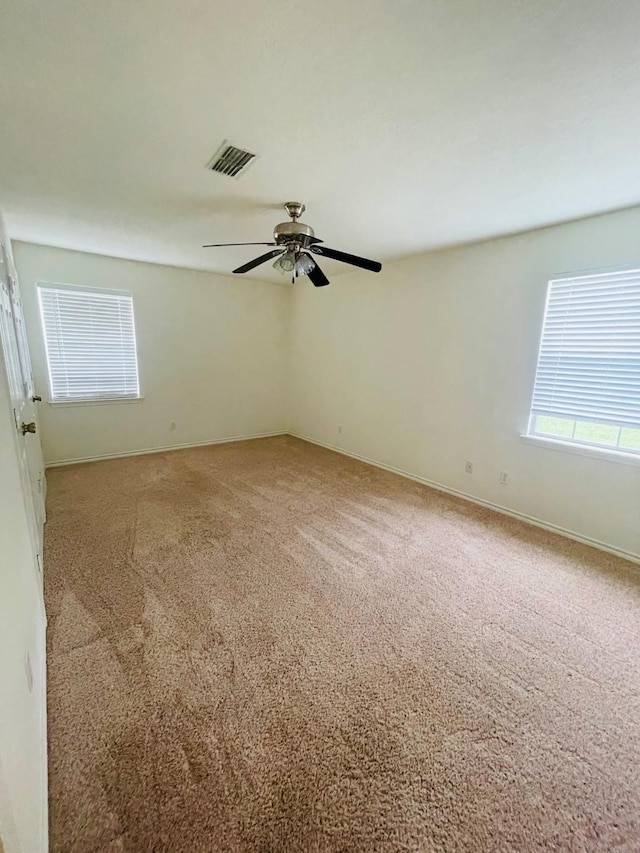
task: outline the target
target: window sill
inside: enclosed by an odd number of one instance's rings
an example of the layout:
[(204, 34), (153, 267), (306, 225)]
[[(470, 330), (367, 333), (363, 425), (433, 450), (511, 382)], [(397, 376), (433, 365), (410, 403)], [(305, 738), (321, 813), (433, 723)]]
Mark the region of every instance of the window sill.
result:
[(91, 398), (72, 400), (47, 401), (48, 405), (52, 407), (59, 408), (85, 406), (123, 404), (137, 403), (145, 400), (142, 395), (137, 397), (124, 397), (102, 398)]
[(640, 454), (628, 453), (623, 451), (568, 442), (548, 437), (522, 434), (521, 439), (526, 442), (539, 447), (543, 447), (551, 450), (570, 453), (597, 459), (604, 461), (634, 466), (640, 466)]

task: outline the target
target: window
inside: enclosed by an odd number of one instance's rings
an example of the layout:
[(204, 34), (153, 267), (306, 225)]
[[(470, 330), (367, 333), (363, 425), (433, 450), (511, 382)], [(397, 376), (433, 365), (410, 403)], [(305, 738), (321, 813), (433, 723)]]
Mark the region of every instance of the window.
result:
[(550, 281), (534, 391), (528, 435), (541, 436), (572, 443), (612, 449), (620, 452), (640, 454), (640, 270), (559, 279)]
[(133, 398), (139, 397), (139, 387), (132, 296), (121, 291), (102, 291), (58, 286), (38, 285), (40, 309), (45, 342), (52, 402)]

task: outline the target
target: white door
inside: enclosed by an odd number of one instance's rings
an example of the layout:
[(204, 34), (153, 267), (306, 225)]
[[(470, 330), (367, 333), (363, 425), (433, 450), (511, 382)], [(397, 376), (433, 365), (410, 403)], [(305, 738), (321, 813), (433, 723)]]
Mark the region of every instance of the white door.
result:
[[(20, 361), (25, 398), (26, 413), (30, 422), (35, 422), (39, 431), (38, 410), (36, 403), (41, 398), (36, 396), (33, 379), (33, 375), (19, 284), (16, 276), (9, 271), (9, 287), (11, 298), (13, 319)], [(33, 494), (39, 532), (41, 537), (46, 519), (45, 502), (46, 494), (46, 479), (40, 438), (26, 442), (27, 458)]]
[(24, 498), (29, 521), (33, 547), (42, 583), (42, 549), (44, 517), (44, 472), (35, 404), (30, 362), (19, 291), (16, 279), (9, 267), (8, 256), (4, 245), (0, 242), (0, 342), (3, 348), (9, 383), (15, 426), (18, 436), (19, 455)]

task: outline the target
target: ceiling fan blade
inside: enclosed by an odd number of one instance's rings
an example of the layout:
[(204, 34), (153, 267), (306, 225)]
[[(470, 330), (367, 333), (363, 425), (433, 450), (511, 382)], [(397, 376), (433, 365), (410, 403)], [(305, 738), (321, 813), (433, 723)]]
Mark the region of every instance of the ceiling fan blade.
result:
[(382, 268), (382, 264), (378, 262), (336, 250), (315, 244), (309, 247), (312, 252), (317, 254), (349, 264), (374, 272), (379, 272)]
[(287, 250), (283, 248), (278, 248), (271, 251), (231, 271), (236, 274), (244, 273), (249, 271), (275, 257), (283, 253)]
[(324, 286), (329, 285), (330, 282), (324, 273), (317, 264), (314, 260), (314, 266), (312, 270), (307, 274), (312, 283), (316, 287), (320, 287)]
[(258, 242), (256, 243), (237, 243), (215, 244), (207, 244), (202, 246), (203, 248), (214, 247), (241, 246), (259, 245), (270, 246), (274, 246), (277, 244), (273, 242)]

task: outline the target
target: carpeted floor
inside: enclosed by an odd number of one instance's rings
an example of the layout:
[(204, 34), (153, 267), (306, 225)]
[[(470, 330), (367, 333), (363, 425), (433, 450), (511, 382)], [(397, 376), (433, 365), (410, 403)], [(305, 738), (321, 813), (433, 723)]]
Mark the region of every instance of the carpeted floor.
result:
[(48, 472), (49, 495), (45, 569), (49, 627), (50, 844), (53, 851), (467, 851), (640, 851), (640, 568), (296, 439), (283, 437), (54, 469)]

